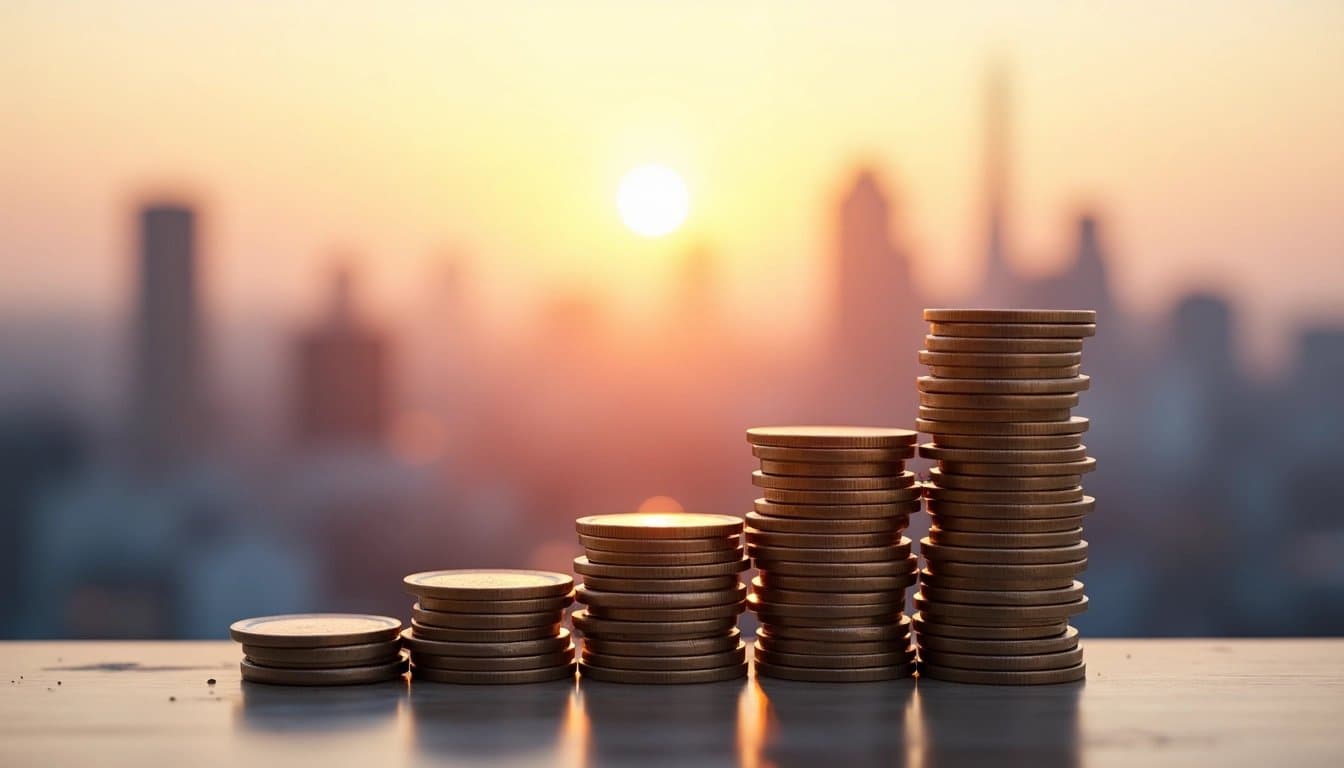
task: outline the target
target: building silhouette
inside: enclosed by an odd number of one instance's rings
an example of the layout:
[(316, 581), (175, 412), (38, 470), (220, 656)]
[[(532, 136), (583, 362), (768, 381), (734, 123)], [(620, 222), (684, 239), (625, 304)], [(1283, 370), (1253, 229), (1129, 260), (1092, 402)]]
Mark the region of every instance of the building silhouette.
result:
[(1011, 138), (1011, 85), (1006, 64), (997, 61), (987, 72), (984, 97), (983, 198), (983, 234), (986, 252), (986, 264), (980, 301), (983, 306), (995, 307), (1012, 305), (1017, 302), (1018, 280), (1009, 261), (1010, 250)]

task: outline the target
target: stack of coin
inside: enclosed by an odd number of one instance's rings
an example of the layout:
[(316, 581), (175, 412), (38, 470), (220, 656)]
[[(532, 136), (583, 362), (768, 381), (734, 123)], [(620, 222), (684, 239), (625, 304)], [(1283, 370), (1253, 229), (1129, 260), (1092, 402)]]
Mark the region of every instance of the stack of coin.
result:
[(753, 652), (758, 675), (802, 681), (857, 682), (909, 677), (914, 670), (914, 651), (910, 643), (910, 619), (904, 615), (905, 590), (914, 583), (917, 560), (911, 553), (911, 541), (903, 536), (910, 514), (920, 509), (920, 489), (903, 462), (914, 455), (915, 431), (887, 428), (798, 426), (748, 428), (746, 436), (762, 466), (752, 477), (762, 494), (747, 520), (748, 552), (760, 574), (753, 580), (749, 605), (761, 621)]
[(929, 536), (919, 542), (923, 560), (914, 626), (920, 652), (920, 677), (981, 684), (1034, 684), (1077, 681), (1085, 676), (1082, 647), (1068, 620), (1088, 606), (1082, 583), (1074, 580), (1087, 566), (1087, 547), (1081, 523), (1095, 502), (1082, 491), (1081, 477), (1096, 466), (1081, 440), (1089, 421), (1071, 414), (1090, 378), (1080, 374), (1082, 341), (1095, 333), (1095, 311), (1077, 310), (925, 309), (932, 331), (918, 357), (931, 374), (919, 378), (919, 431), (932, 435), (933, 441), (920, 446), (920, 455), (936, 462), (925, 490), (931, 522)]
[(674, 514), (615, 514), (578, 518), (576, 526), (585, 555), (574, 559), (575, 571), (584, 577), (576, 598), (587, 607), (573, 613), (574, 627), (584, 636), (580, 670), (584, 680), (663, 684), (714, 682), (741, 678), (747, 674), (746, 650), (737, 628), (737, 619), (744, 609), (746, 592), (737, 575), (750, 566), (741, 546), (742, 519), (732, 516), (678, 513)]
[(242, 645), (244, 656), (241, 666), (242, 679), (251, 682), (284, 685), (318, 686), (374, 683), (398, 679), (408, 668), (397, 637), (402, 625), (400, 620), (391, 617), (348, 614), (291, 614), (239, 620), (230, 626), (230, 636)]
[(565, 573), (525, 570), (484, 569), (480, 570), (442, 570), (407, 575), (403, 585), (419, 600), (412, 608), (411, 626), (401, 637), (410, 652), (413, 680), (465, 684), (502, 684), (533, 683), (574, 677), (575, 651), (568, 630), (561, 627), (566, 608), (574, 601), (573, 579)]

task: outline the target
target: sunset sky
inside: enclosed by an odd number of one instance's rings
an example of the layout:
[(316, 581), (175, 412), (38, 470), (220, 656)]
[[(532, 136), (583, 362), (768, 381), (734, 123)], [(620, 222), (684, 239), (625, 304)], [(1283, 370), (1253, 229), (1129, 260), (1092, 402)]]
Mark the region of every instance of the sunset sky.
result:
[[(1014, 85), (1014, 257), (1045, 270), (1065, 255), (1078, 205), (1100, 207), (1123, 304), (1142, 311), (1165, 309), (1174, 295), (1200, 285), (1230, 292), (1245, 303), (1256, 349), (1272, 352), (1286, 327), (1344, 307), (1344, 3), (966, 3), (949, 10), (902, 3), (227, 3), (186, 1), (128, 3), (4, 2), (0, 17), (0, 317), (35, 312), (114, 313), (128, 302), (131, 206), (145, 195), (185, 193), (204, 207), (209, 303), (220, 315), (311, 309), (333, 248), (360, 253), (375, 305), (392, 314), (447, 253), (461, 253), (497, 313), (505, 314), (546, 290), (580, 288), (631, 310), (646, 306), (689, 246), (704, 242), (722, 256), (727, 300), (764, 296), (814, 308), (834, 201), (857, 162), (874, 162), (899, 200), (898, 236), (911, 245), (920, 283), (952, 301), (981, 267), (981, 101), (987, 65), (997, 57), (1009, 63)], [(691, 214), (679, 233), (650, 241), (628, 231), (616, 213), (615, 192), (623, 173), (645, 162), (677, 169), (690, 188)]]

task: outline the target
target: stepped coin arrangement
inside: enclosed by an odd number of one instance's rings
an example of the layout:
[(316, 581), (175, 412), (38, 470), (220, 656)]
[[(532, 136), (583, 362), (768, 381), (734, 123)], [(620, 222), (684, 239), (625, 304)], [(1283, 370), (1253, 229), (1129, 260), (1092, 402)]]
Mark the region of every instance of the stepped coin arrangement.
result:
[(917, 560), (911, 553), (911, 541), (902, 535), (912, 513), (919, 510), (921, 490), (903, 462), (914, 455), (916, 432), (903, 429), (799, 426), (751, 428), (746, 436), (762, 468), (752, 476), (762, 495), (747, 518), (747, 551), (760, 574), (753, 579), (749, 605), (760, 621), (754, 649), (756, 674), (783, 679), (823, 682), (861, 682), (909, 677), (914, 671), (915, 652), (910, 643), (911, 620), (903, 614), (906, 589), (915, 583)]
[(399, 679), (408, 668), (398, 638), (402, 625), (400, 620), (391, 617), (349, 614), (292, 614), (240, 620), (230, 626), (230, 636), (242, 645), (244, 657), (240, 667), (243, 681), (282, 685), (321, 686), (375, 683)]
[(929, 535), (919, 543), (924, 562), (915, 603), (914, 631), (919, 645), (920, 677), (979, 684), (1038, 684), (1074, 681), (1085, 677), (1082, 647), (1069, 619), (1087, 609), (1082, 584), (1075, 579), (1088, 565), (1082, 523), (1096, 502), (1081, 489), (1081, 476), (1096, 467), (1081, 440), (1089, 421), (1071, 414), (1090, 378), (1080, 374), (1082, 341), (1095, 333), (1095, 312), (1082, 310), (1026, 310), (934, 309), (923, 312), (932, 329), (919, 358), (930, 374), (919, 378), (919, 430), (934, 438), (918, 448), (921, 456), (937, 462), (925, 491), (931, 524)]
[(400, 635), (410, 654), (412, 680), (464, 684), (510, 684), (542, 682), (574, 677), (575, 649), (568, 630), (561, 627), (565, 609), (574, 601), (573, 580), (568, 574), (526, 570), (485, 569), (481, 570), (445, 570), (417, 573), (404, 577), (404, 587), (419, 600), (412, 608), (412, 626)]
[(739, 582), (739, 574), (750, 566), (741, 545), (742, 519), (732, 516), (678, 513), (674, 514), (614, 514), (579, 518), (575, 524), (585, 555), (574, 559), (574, 570), (584, 578), (576, 593), (578, 601), (586, 606), (572, 615), (574, 627), (584, 637), (580, 669), (583, 679), (625, 683), (669, 684), (710, 682), (743, 678), (747, 673), (746, 650), (737, 628), (737, 619), (744, 609), (747, 588)]

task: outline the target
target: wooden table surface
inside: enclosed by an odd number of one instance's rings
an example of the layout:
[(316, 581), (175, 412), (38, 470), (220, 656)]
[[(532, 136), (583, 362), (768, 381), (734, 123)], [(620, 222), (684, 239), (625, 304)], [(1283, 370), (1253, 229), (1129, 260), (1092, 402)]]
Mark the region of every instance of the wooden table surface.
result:
[(924, 681), (844, 685), (789, 683), (767, 680), (694, 686), (630, 686), (589, 682), (497, 687), (397, 683), (324, 689), (272, 687), (239, 682), (237, 645), (225, 642), (60, 642), (0, 643), (0, 766), (49, 765), (335, 765), (383, 766), (428, 763), (472, 765), (886, 765), (937, 766), (1003, 763), (1042, 765), (1344, 765), (1344, 640), (1085, 640), (1089, 672), (1085, 684), (1004, 689)]

